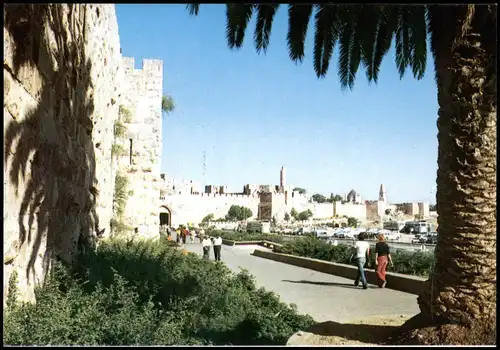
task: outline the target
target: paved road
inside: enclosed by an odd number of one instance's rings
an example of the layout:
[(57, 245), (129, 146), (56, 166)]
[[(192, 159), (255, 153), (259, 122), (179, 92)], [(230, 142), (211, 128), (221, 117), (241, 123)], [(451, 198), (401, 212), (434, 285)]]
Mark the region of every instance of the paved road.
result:
[[(282, 301), (296, 304), (300, 312), (311, 315), (318, 322), (328, 321), (345, 322), (370, 316), (387, 315), (413, 315), (419, 312), (415, 295), (405, 293), (388, 289), (381, 289), (375, 286), (371, 286), (366, 290), (354, 287), (352, 280), (318, 272), (257, 257), (250, 255), (256, 249), (266, 249), (258, 246), (236, 246), (232, 247), (222, 245), (222, 260), (234, 271), (239, 271), (240, 267), (249, 270), (251, 274), (255, 276), (257, 285), (275, 292), (280, 295)], [(186, 250), (202, 255), (202, 249), (199, 243), (185, 245)], [(213, 252), (211, 252), (211, 259), (213, 259)]]

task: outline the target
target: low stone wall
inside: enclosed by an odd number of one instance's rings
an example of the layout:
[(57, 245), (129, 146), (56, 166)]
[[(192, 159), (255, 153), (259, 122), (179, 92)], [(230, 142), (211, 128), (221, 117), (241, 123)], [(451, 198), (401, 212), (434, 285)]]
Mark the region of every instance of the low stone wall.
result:
[(283, 246), (281, 244), (268, 241), (238, 241), (223, 239), (222, 243), (225, 245), (231, 246), (240, 245), (258, 245), (266, 247), (267, 247), (271, 249), (273, 248), (271, 246), (275, 247), (279, 247)]
[[(255, 250), (251, 255), (283, 263), (305, 268), (354, 280), (357, 275), (357, 268), (349, 265), (336, 263), (315, 259), (301, 257), (285, 254), (271, 252), (259, 250)], [(387, 272), (387, 288), (404, 292), (418, 295), (424, 286), (425, 279), (420, 277)], [(377, 284), (377, 279), (374, 270), (365, 270), (367, 281), (371, 284)]]

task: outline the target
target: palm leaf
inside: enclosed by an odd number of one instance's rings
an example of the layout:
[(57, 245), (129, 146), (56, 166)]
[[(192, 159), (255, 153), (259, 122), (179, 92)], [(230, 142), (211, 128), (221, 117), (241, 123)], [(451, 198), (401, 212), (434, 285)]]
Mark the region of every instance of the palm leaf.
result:
[(260, 53), (262, 49), (265, 53), (269, 44), (273, 21), (275, 15), (279, 7), (279, 4), (257, 4), (257, 20), (256, 27), (254, 35), (254, 40), (256, 49), (258, 53)]
[(378, 22), (381, 15), (379, 6), (370, 5), (368, 6), (361, 6), (363, 7), (357, 17), (357, 29), (361, 47), (361, 59), (366, 71), (367, 77), (370, 83), (373, 79), (374, 56), (375, 46), (378, 35)]
[(411, 51), (410, 63), (412, 67), (413, 74), (416, 79), (420, 79), (423, 78), (426, 68), (427, 56), (427, 39), (426, 16), (426, 11), (425, 6), (414, 6), (411, 11), (411, 18), (410, 16), (412, 30), (410, 43)]
[(289, 14), (289, 23), (287, 37), (287, 41), (290, 59), (296, 62), (302, 62), (304, 55), (304, 44), (307, 32), (309, 22), (313, 7), (313, 4), (290, 4), (288, 12)]
[(351, 90), (353, 89), (357, 71), (359, 67), (361, 60), (361, 44), (359, 39), (360, 37), (358, 27), (357, 29), (354, 22), (352, 26), (353, 27), (350, 38), (349, 43), (349, 71), (347, 85)]
[(377, 24), (376, 37), (373, 52), (373, 62), (372, 71), (369, 77), (376, 83), (377, 83), (379, 73), (382, 60), (390, 49), (393, 35), (396, 27), (395, 14), (395, 6), (382, 6), (380, 9)]
[(240, 48), (243, 44), (245, 32), (252, 15), (254, 6), (253, 4), (238, 3), (236, 4), (232, 3), (230, 4), (226, 4), (226, 37), (228, 44), (229, 48)]
[(315, 27), (315, 35), (314, 44), (313, 61), (315, 72), (318, 77), (324, 77), (328, 70), (330, 61), (336, 41), (337, 41), (338, 37), (337, 23), (335, 23), (336, 7), (326, 4), (322, 4), (318, 6), (315, 18), (316, 22)]
[(407, 5), (403, 5), (398, 7), (397, 15), (396, 40), (396, 63), (401, 79), (404, 75), (407, 67), (410, 63), (410, 29), (409, 31), (410, 24), (408, 20), (408, 11), (409, 7)]
[(350, 76), (350, 43), (352, 32), (352, 23), (348, 22), (344, 26), (341, 31), (339, 38), (339, 52), (338, 69), (338, 73), (340, 80), (342, 90), (349, 86)]
[(186, 7), (187, 11), (188, 9), (189, 14), (193, 16), (197, 16), (199, 12), (200, 3), (197, 4), (187, 4)]

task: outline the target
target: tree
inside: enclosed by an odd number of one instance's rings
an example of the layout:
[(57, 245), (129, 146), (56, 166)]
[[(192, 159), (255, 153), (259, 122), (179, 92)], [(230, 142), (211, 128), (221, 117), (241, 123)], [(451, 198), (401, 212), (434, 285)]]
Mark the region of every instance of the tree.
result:
[(284, 220), (288, 222), (290, 219), (290, 214), (289, 213), (285, 213), (284, 218)]
[(337, 194), (337, 195), (334, 196), (333, 199), (334, 202), (342, 201), (343, 199), (343, 197)]
[(313, 201), (317, 202), (318, 203), (323, 203), (327, 201), (326, 197), (320, 194), (314, 194), (312, 197)]
[(347, 225), (350, 227), (355, 227), (355, 228), (359, 226), (360, 223), (359, 220), (353, 217), (348, 217), (347, 221)]
[(305, 194), (306, 192), (306, 190), (302, 188), (298, 187), (297, 187), (292, 190), (294, 191), (298, 191), (300, 195), (301, 194)]
[(295, 208), (292, 208), (290, 213), (291, 217), (295, 220), (298, 220), (299, 213), (298, 212)]
[(236, 205), (232, 205), (229, 210), (227, 216), (226, 214), (226, 219), (232, 221), (240, 221), (245, 220), (253, 216), (252, 210), (246, 207)]
[(214, 221), (215, 216), (213, 215), (215, 214), (211, 213), (207, 215), (202, 219), (202, 223), (206, 223), (210, 221)]
[(308, 210), (303, 211), (298, 214), (298, 220), (303, 221), (305, 221), (312, 217), (313, 215), (312, 211), (310, 209), (306, 209)]
[[(401, 78), (409, 67), (416, 79), (422, 78), (426, 68), (428, 35), (435, 66), (435, 75), (438, 91), (438, 172), (437, 176), (438, 236), (435, 268), (418, 300), (422, 318), (441, 323), (484, 324), (486, 329), (496, 322), (496, 62), (496, 5), (338, 5), (330, 3), (316, 4), (288, 4), (289, 26), (287, 40), (290, 58), (296, 62), (302, 62), (304, 55), (304, 43), (310, 18), (314, 12), (315, 32), (313, 55), (314, 69), (318, 77), (324, 77), (327, 73), (335, 44), (339, 44), (339, 73), (341, 88), (353, 88), (357, 70), (362, 63), (369, 81), (377, 82), (382, 59), (389, 51), (393, 37), (395, 37), (396, 63)], [(246, 28), (253, 14), (257, 16), (254, 38), (257, 52), (266, 52), (269, 42), (273, 19), (280, 4), (241, 4), (226, 4), (226, 34), (229, 47), (239, 49), (243, 44)], [(192, 15), (198, 15), (199, 4), (188, 5)]]
[(166, 114), (170, 114), (175, 108), (175, 104), (173, 99), (169, 94), (168, 96), (167, 94), (162, 97), (162, 112)]

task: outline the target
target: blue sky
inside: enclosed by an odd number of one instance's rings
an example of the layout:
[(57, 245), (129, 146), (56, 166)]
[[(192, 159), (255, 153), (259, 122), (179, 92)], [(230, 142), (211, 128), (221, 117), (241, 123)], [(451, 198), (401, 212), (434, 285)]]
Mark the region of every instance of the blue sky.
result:
[[(230, 190), (239, 191), (244, 184), (278, 184), (281, 165), (287, 168), (287, 182), (307, 189), (309, 193), (345, 193), (354, 187), (365, 199), (377, 199), (380, 184), (384, 182), (389, 201), (429, 200), (434, 203), (437, 162), (437, 105), (433, 63), (430, 54), (425, 78), (417, 82), (409, 71), (401, 81), (394, 62), (394, 51), (384, 58), (378, 84), (369, 84), (360, 67), (354, 90), (341, 91), (335, 56), (326, 79), (316, 79), (312, 63), (313, 26), (309, 29), (304, 63), (297, 65), (289, 59), (286, 44), (287, 21), (285, 8), (281, 8), (275, 19), (270, 45), (266, 55), (256, 53), (252, 40), (254, 20), (246, 34), (244, 47), (238, 51), (227, 49), (225, 38), (225, 11), (223, 5), (202, 5), (199, 17), (190, 17), (182, 4), (130, 5), (116, 5), (123, 56), (135, 57), (139, 69), (143, 58), (161, 59), (164, 63), (163, 91), (171, 94), (176, 102), (176, 110), (164, 119), (162, 161), (161, 170), (172, 176), (208, 184), (226, 184)], [(203, 165), (204, 153), (206, 157), (205, 172)]]

